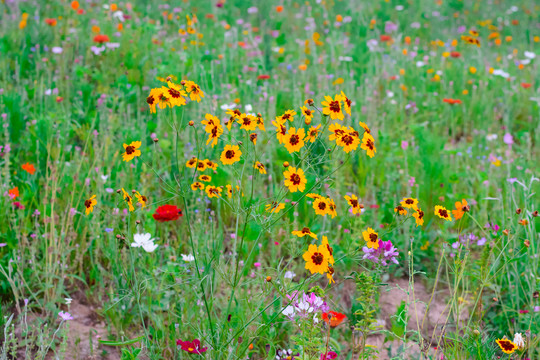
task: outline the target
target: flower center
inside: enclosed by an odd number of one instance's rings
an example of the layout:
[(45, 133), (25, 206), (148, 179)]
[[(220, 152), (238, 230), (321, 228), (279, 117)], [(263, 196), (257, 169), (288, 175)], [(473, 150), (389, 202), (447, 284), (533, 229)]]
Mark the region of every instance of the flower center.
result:
[(445, 218), (448, 217), (448, 213), (446, 209), (440, 209), (439, 212), (440, 215)]
[(228, 150), (225, 155), (225, 156), (227, 159), (231, 159), (234, 158), (235, 152), (232, 150)]
[(366, 146), (370, 149), (373, 150), (374, 146), (374, 144), (371, 140), (367, 140)]
[(351, 199), (350, 202), (351, 206), (355, 208), (358, 206), (358, 201), (355, 199)]
[(409, 205), (414, 204), (414, 200), (410, 199), (406, 199), (405, 202), (405, 203)]
[(171, 97), (175, 98), (179, 98), (181, 96), (180, 92), (175, 89), (169, 89), (168, 91), (171, 96)]
[(126, 154), (129, 155), (133, 154), (135, 151), (135, 147), (131, 146), (127, 146), (126, 149)]
[(350, 145), (354, 142), (354, 138), (352, 136), (348, 135), (344, 135), (342, 138), (342, 140), (346, 145)]
[(292, 145), (296, 145), (298, 144), (300, 139), (298, 135), (292, 135), (290, 139), (290, 144)]
[(304, 112), (306, 116), (311, 116), (312, 112), (310, 111), (312, 110), (306, 109)]
[(376, 242), (378, 239), (378, 235), (374, 233), (371, 233), (369, 236), (371, 242)]
[(92, 204), (92, 201), (90, 200), (86, 200), (85, 203), (84, 202), (86, 208), (90, 208)]
[(306, 227), (305, 226), (302, 230), (302, 233), (307, 234), (311, 233), (310, 232), (310, 229)]
[(314, 264), (317, 265), (321, 265), (323, 263), (324, 257), (321, 253), (317, 252), (315, 252), (312, 256), (311, 258)]
[(330, 110), (334, 112), (339, 113), (341, 111), (340, 106), (340, 105), (339, 101), (331, 101), (329, 105)]
[(326, 206), (326, 203), (324, 202), (320, 202), (318, 205), (319, 209), (321, 210), (325, 210)]
[(148, 98), (147, 96), (146, 102), (150, 105), (154, 104), (155, 100), (153, 96), (149, 96)]
[(301, 181), (300, 176), (297, 174), (292, 174), (290, 179), (293, 184), (295, 185), (299, 185)]

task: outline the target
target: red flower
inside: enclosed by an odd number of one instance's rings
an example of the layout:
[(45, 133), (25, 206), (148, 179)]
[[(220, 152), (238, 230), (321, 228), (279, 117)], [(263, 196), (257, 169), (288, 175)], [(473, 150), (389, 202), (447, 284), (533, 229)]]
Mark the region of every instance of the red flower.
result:
[(33, 164), (27, 163), (22, 165), (22, 169), (29, 173), (29, 174), (33, 175), (36, 171), (36, 170)]
[(190, 342), (188, 341), (177, 340), (177, 345), (181, 347), (181, 350), (183, 350), (189, 353), (196, 354), (201, 354), (207, 351), (207, 347), (202, 347), (200, 346), (200, 342), (198, 339), (194, 339), (194, 340)]
[(381, 35), (380, 37), (380, 41), (383, 42), (388, 42), (392, 41), (392, 37), (389, 35)]
[[(341, 324), (346, 318), (346, 315), (333, 311), (329, 311), (329, 313), (323, 313), (322, 316), (323, 320), (327, 323), (329, 323), (332, 328), (334, 328)], [(330, 317), (329, 319), (329, 315), (330, 313)]]
[(93, 40), (94, 42), (102, 44), (110, 41), (109, 37), (106, 35), (98, 34), (100, 35), (96, 35)]
[(57, 24), (57, 20), (54, 18), (46, 18), (45, 21), (46, 24), (50, 26), (56, 26)]
[(462, 104), (462, 101), (458, 99), (445, 98), (444, 97), (443, 102), (448, 103), (451, 105), (460, 104)]
[(533, 85), (529, 83), (521, 83), (522, 88), (527, 89), (531, 87)]
[(257, 79), (260, 80), (265, 80), (270, 79), (270, 75), (262, 74), (258, 76)]
[(158, 207), (153, 215), (153, 218), (159, 222), (163, 222), (172, 221), (176, 220), (183, 216), (182, 211), (181, 209), (174, 205), (163, 205), (159, 207)]
[(450, 53), (450, 56), (453, 58), (457, 58), (461, 57), (461, 53), (456, 51), (454, 51)]

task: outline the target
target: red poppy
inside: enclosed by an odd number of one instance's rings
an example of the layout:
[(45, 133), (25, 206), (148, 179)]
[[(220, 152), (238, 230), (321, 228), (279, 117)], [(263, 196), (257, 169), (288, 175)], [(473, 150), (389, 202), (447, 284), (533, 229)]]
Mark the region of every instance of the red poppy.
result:
[(183, 216), (182, 210), (176, 206), (174, 205), (163, 205), (159, 207), (158, 207), (153, 215), (153, 217), (156, 221), (161, 222), (173, 221), (178, 219)]
[(450, 53), (450, 56), (453, 58), (457, 58), (461, 57), (461, 53), (456, 51), (454, 51)]
[(270, 79), (270, 75), (262, 74), (258, 76), (257, 79), (260, 80), (265, 80)]
[[(339, 325), (346, 319), (346, 315), (333, 311), (329, 311), (329, 313), (323, 313), (322, 316), (323, 320), (327, 323), (330, 323), (330, 325), (333, 329)], [(330, 313), (330, 317), (329, 319), (329, 315)]]
[(57, 24), (57, 20), (54, 18), (46, 18), (45, 21), (46, 24), (50, 26), (56, 26)]
[(460, 104), (462, 104), (462, 101), (458, 99), (445, 98), (444, 97), (443, 102), (448, 103), (451, 105)]
[(521, 83), (522, 88), (527, 89), (531, 87), (533, 85), (529, 83)]
[(383, 42), (388, 42), (392, 41), (392, 37), (389, 35), (381, 35), (380, 37), (380, 41)]
[(110, 41), (109, 37), (107, 35), (99, 34), (100, 35), (96, 35), (93, 40), (94, 42), (102, 44)]
[(186, 341), (178, 340), (176, 341), (177, 345), (181, 347), (181, 350), (183, 350), (189, 353), (196, 354), (201, 354), (207, 351), (207, 347), (201, 347), (200, 342), (200, 340), (196, 339), (192, 340), (194, 341)]

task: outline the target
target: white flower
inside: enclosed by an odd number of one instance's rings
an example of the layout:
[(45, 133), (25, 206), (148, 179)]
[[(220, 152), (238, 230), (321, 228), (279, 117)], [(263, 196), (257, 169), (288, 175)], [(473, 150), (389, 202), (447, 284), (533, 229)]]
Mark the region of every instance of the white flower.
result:
[(68, 297), (69, 298), (66, 298), (64, 299), (66, 303), (66, 305), (70, 305), (72, 301), (72, 299)]
[(513, 341), (517, 346), (519, 349), (523, 349), (525, 346), (525, 341), (521, 333), (515, 333), (514, 339)]
[(496, 134), (489, 134), (486, 136), (486, 140), (488, 141), (492, 141), (497, 139), (498, 137), (498, 135)]
[(502, 70), (500, 69), (496, 69), (493, 71), (493, 75), (495, 75), (500, 76), (504, 78), (508, 78), (510, 75)]
[(423, 67), (425, 65), (424, 62), (420, 61), (419, 60), (416, 64), (417, 67)]
[(134, 241), (131, 245), (131, 247), (141, 247), (147, 252), (152, 252), (159, 246), (156, 244), (154, 244), (154, 239), (151, 238), (151, 234), (150, 233), (146, 233), (144, 234), (134, 234)]
[(246, 104), (245, 107), (246, 112), (251, 112), (253, 109), (252, 105), (250, 104)]
[(234, 109), (236, 106), (236, 104), (232, 103), (234, 104), (224, 104), (219, 107), (223, 110), (225, 110)]
[(525, 57), (529, 59), (534, 59), (536, 56), (537, 55), (533, 52), (525, 51), (524, 54)]
[(288, 306), (282, 310), (283, 315), (288, 316), (286, 317), (293, 318), (295, 315), (295, 308), (292, 306), (290, 305)]
[(189, 254), (190, 255), (181, 254), (182, 260), (186, 262), (190, 262), (195, 260), (193, 259), (195, 259), (193, 255)]
[(110, 175), (101, 175), (101, 178), (103, 182), (106, 182), (109, 176)]
[(287, 271), (284, 275), (284, 278), (287, 279), (293, 279), (296, 275), (295, 273), (291, 271)]
[(113, 13), (113, 17), (117, 18), (119, 21), (124, 22), (125, 20), (125, 19), (124, 15), (122, 11), (119, 10)]

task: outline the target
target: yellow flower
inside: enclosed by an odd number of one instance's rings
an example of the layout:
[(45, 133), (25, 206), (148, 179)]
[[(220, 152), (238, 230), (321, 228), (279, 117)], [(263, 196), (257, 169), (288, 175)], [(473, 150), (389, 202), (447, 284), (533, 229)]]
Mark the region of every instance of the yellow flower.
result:
[(256, 119), (256, 123), (260, 130), (262, 131), (266, 131), (264, 124), (264, 119), (263, 119), (261, 114), (257, 114)]
[(453, 221), (449, 212), (445, 207), (437, 205), (436, 207), (435, 205), (435, 212), (434, 210), (435, 215), (436, 215), (441, 218), (448, 221)]
[(162, 88), (166, 89), (171, 106), (182, 106), (186, 104), (186, 99), (183, 97), (188, 95), (186, 93), (179, 85), (173, 83), (169, 81), (167, 81), (168, 89), (164, 87)]
[(315, 199), (312, 205), (317, 215), (325, 216), (330, 213), (329, 212), (329, 208), (328, 199), (322, 196)]
[(226, 145), (222, 153), (220, 158), (221, 162), (225, 165), (231, 165), (235, 163), (236, 162), (240, 161), (240, 157), (242, 153), (237, 145)]
[(243, 114), (238, 118), (237, 123), (241, 124), (240, 129), (243, 129), (247, 131), (252, 131), (256, 129), (257, 127), (257, 118), (254, 116), (250, 114)]
[(232, 198), (233, 193), (232, 186), (229, 184), (227, 184), (226, 187), (227, 190), (226, 193), (229, 198)]
[(222, 188), (210, 185), (207, 185), (205, 191), (208, 197), (210, 198), (217, 197), (221, 197)]
[(130, 212), (134, 211), (134, 207), (132, 202), (132, 198), (122, 187), (123, 198), (126, 202), (128, 206)]
[(322, 239), (321, 246), (327, 247), (326, 248), (329, 254), (329, 256), (328, 260), (329, 264), (334, 265), (333, 249), (332, 248), (329, 244), (327, 236), (323, 236)]
[(204, 162), (207, 167), (208, 168), (213, 170), (217, 170), (218, 164), (208, 159), (205, 159)]
[(197, 170), (203, 172), (201, 171), (205, 171), (208, 167), (205, 161), (201, 160), (198, 160), (197, 164), (196, 167), (197, 165)]
[(371, 158), (373, 157), (376, 151), (374, 140), (370, 133), (366, 132), (365, 132), (363, 136), (361, 148), (366, 151), (367, 155)]
[(398, 213), (400, 215), (407, 215), (407, 211), (403, 206), (399, 205), (394, 208), (394, 212)]
[(323, 108), (323, 115), (329, 115), (332, 120), (344, 120), (344, 115), (342, 111), (341, 104), (342, 99), (341, 95), (336, 95), (334, 99), (329, 96), (325, 96), (325, 101), (322, 102)]
[(205, 186), (203, 183), (199, 182), (195, 182), (191, 185), (191, 189), (194, 191), (197, 190), (204, 190)]
[(289, 167), (283, 174), (285, 179), (284, 184), (288, 187), (290, 192), (294, 192), (298, 191), (302, 192), (305, 190), (305, 186), (307, 182), (306, 178), (302, 169), (298, 168), (298, 170), (294, 167)]
[(369, 133), (371, 132), (369, 127), (367, 126), (368, 125), (362, 122), (359, 122), (359, 124), (365, 131), (365, 132)]
[(415, 217), (416, 226), (422, 226), (424, 223), (424, 212), (419, 208), (417, 208), (415, 213), (413, 215), (414, 219)]
[(301, 230), (293, 231), (292, 234), (293, 235), (300, 237), (309, 236), (315, 239), (317, 239), (317, 235), (312, 232), (311, 231), (308, 227), (305, 227)]
[(125, 151), (122, 155), (123, 161), (127, 161), (126, 162), (131, 160), (135, 157), (137, 157), (141, 155), (141, 151), (137, 149), (143, 144), (139, 141), (135, 141), (128, 145), (124, 143), (123, 146), (125, 150)]
[(294, 119), (295, 114), (296, 116), (296, 112), (293, 110), (287, 110), (281, 117), (282, 120), (284, 121), (288, 120), (292, 122)]
[(92, 195), (89, 199), (85, 200), (84, 204), (86, 209), (85, 210), (86, 215), (87, 215), (93, 212), (94, 206), (97, 204), (96, 195)]
[(258, 171), (262, 174), (267, 174), (267, 172), (264, 165), (258, 161), (256, 161), (254, 165), (254, 168), (260, 170)]
[(287, 150), (291, 153), (300, 151), (300, 149), (304, 146), (305, 130), (301, 128), (297, 130), (293, 127), (290, 127), (286, 135), (284, 136), (283, 141)]
[(212, 148), (216, 145), (219, 138), (223, 132), (223, 127), (220, 125), (216, 125), (211, 128), (210, 133), (208, 139), (206, 143), (208, 145), (210, 142)]
[(400, 203), (402, 207), (416, 210), (418, 207), (418, 200), (414, 198), (410, 198), (404, 198), (403, 199)]
[(164, 109), (167, 107), (173, 107), (170, 97), (168, 94), (168, 90), (165, 86), (160, 88), (156, 88), (155, 94), (157, 103), (160, 109)]
[(317, 125), (319, 126), (312, 126), (309, 130), (307, 136), (308, 140), (312, 143), (316, 140), (320, 131), (321, 124)]
[(279, 213), (285, 206), (285, 204), (283, 203), (272, 202), (271, 204), (267, 204), (264, 209), (268, 212), (273, 213)]
[(210, 182), (212, 178), (210, 177), (212, 176), (206, 175), (202, 175), (197, 178), (201, 181), (206, 182)]
[(346, 128), (341, 125), (337, 123), (334, 123), (330, 125), (328, 129), (331, 133), (330, 137), (329, 135), (329, 140), (332, 141), (339, 139), (345, 132)]
[(197, 84), (192, 81), (187, 80), (189, 81), (185, 81), (185, 85), (184, 83), (185, 88), (189, 94), (190, 100), (200, 102), (202, 97), (204, 97), (204, 93)]
[(347, 203), (351, 206), (352, 212), (355, 215), (359, 213), (361, 213), (361, 211), (363, 207), (358, 201), (357, 195), (351, 194), (351, 196), (346, 195), (346, 196), (343, 197), (347, 200)]
[(373, 230), (373, 229), (368, 227), (367, 231), (362, 232), (364, 240), (366, 241), (368, 249), (369, 248), (378, 249), (379, 246), (379, 242), (378, 233)]
[(204, 125), (205, 125), (205, 131), (206, 133), (210, 133), (212, 128), (217, 125), (220, 125), (221, 122), (220, 121), (217, 117), (208, 113), (205, 115), (205, 119), (200, 122)]
[(196, 157), (192, 157), (191, 159), (186, 162), (186, 167), (190, 168), (194, 168), (197, 164), (198, 163), (198, 159)]
[(275, 121), (272, 122), (276, 129), (276, 136), (280, 144), (282, 144), (285, 136), (287, 134), (287, 130), (285, 126), (284, 127), (285, 120), (281, 119), (281, 117), (276, 117)]
[(510, 340), (506, 339), (497, 339), (496, 342), (499, 346), (502, 351), (507, 354), (512, 354), (518, 347), (515, 343)]
[(321, 197), (323, 196), (313, 193), (309, 193), (305, 196), (312, 199), (322, 198)]
[(342, 136), (336, 139), (336, 144), (339, 146), (343, 147), (343, 150), (347, 153), (348, 153), (353, 150), (356, 150), (359, 144), (360, 144), (360, 140), (358, 134), (359, 133), (354, 130), (355, 129), (349, 128), (342, 135)]
[(328, 209), (327, 213), (333, 218), (337, 216), (336, 207), (336, 205), (333, 199), (327, 197)]
[(322, 274), (328, 271), (328, 262), (330, 255), (326, 247), (322, 245), (316, 246), (318, 245), (310, 244), (307, 251), (303, 255), (303, 259), (306, 261), (305, 268), (308, 269), (312, 274), (317, 273)]
[(346, 97), (346, 96), (342, 90), (341, 93), (341, 97), (343, 101), (343, 106), (344, 110), (349, 114), (347, 115), (351, 115), (351, 107), (352, 101)]
[(156, 106), (158, 103), (158, 99), (162, 92), (163, 92), (162, 89), (155, 88), (151, 90), (149, 95), (146, 99), (147, 104), (149, 105), (150, 111), (152, 113), (156, 113)]
[(335, 281), (334, 278), (333, 280), (334, 268), (332, 266), (329, 266), (328, 271), (326, 275), (329, 281), (329, 285), (336, 282)]
[(142, 195), (137, 191), (135, 194), (136, 198), (137, 198), (137, 202), (141, 204), (142, 208), (144, 208), (145, 207), (148, 200), (146, 196)]
[(301, 107), (301, 112), (305, 119), (305, 124), (308, 125), (310, 124), (312, 120), (314, 115), (313, 111), (304, 106)]

